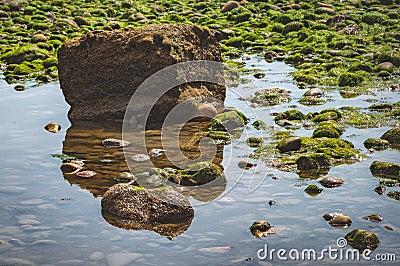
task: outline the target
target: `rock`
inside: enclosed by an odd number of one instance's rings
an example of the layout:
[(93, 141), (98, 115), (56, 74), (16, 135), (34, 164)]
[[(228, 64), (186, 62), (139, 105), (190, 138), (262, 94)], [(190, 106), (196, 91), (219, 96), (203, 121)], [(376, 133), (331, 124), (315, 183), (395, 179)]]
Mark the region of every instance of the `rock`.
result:
[(298, 158), (296, 162), (298, 171), (299, 170), (306, 171), (316, 171), (328, 169), (330, 165), (329, 159), (323, 154), (319, 153), (313, 153), (315, 154), (310, 154), (304, 155)]
[(135, 161), (136, 162), (142, 162), (150, 160), (150, 156), (146, 154), (136, 154), (132, 156), (131, 155), (131, 160)]
[(82, 168), (82, 166), (76, 163), (68, 162), (70, 163), (63, 163), (60, 168), (61, 169), (63, 173), (70, 174), (74, 174), (81, 170)]
[(15, 86), (14, 89), (16, 91), (25, 91), (26, 90), (26, 86), (22, 85), (23, 84), (19, 84)]
[(272, 63), (278, 56), (278, 54), (276, 52), (272, 51), (266, 51), (264, 55), (264, 57), (267, 62)]
[(80, 177), (86, 178), (90, 178), (96, 175), (97, 173), (93, 171), (89, 170), (84, 171), (78, 172), (75, 174)]
[[(132, 96), (140, 85), (150, 76), (160, 70), (179, 62), (201, 60), (221, 61), (221, 53), (217, 33), (193, 25), (177, 24), (155, 24), (127, 30), (101, 31), (90, 32), (80, 38), (76, 38), (66, 41), (58, 51), (58, 69), (60, 84), (66, 100), (72, 106), (68, 115), (71, 121), (88, 120), (122, 120), (127, 106)], [(214, 98), (223, 101), (225, 97), (225, 86), (219, 85), (223, 83), (223, 70), (213, 69), (213, 79), (218, 80), (218, 84), (200, 83), (192, 83), (172, 88), (169, 92), (158, 97), (148, 118), (148, 122), (162, 122), (167, 114), (178, 104), (180, 94), (189, 86), (198, 88), (205, 85)], [(143, 100), (132, 107), (132, 113), (138, 124), (145, 125), (146, 113), (149, 109), (147, 98), (151, 99), (157, 95), (157, 91), (153, 91), (151, 95), (143, 95)], [(195, 68), (189, 70), (181, 69), (171, 73), (171, 83), (185, 79), (186, 75), (209, 73), (211, 71), (204, 68)], [(157, 87), (164, 88), (166, 84), (166, 79), (155, 80)]]
[(257, 166), (257, 164), (247, 161), (242, 161), (244, 160), (238, 162), (239, 169), (240, 168), (245, 169), (249, 169), (253, 167)]
[(249, 97), (250, 102), (254, 103), (261, 106), (272, 106), (281, 104), (289, 101), (290, 99), (290, 92), (284, 89), (280, 88), (271, 88), (267, 89), (263, 89), (256, 92), (254, 96)]
[(373, 111), (385, 111), (392, 110), (393, 106), (392, 104), (386, 103), (380, 103), (378, 104), (373, 104), (367, 108), (370, 110)]
[(117, 174), (119, 175), (115, 178), (114, 179), (119, 182), (131, 182), (131, 183), (135, 182), (137, 178), (131, 173), (129, 172), (123, 172), (119, 174)]
[(304, 96), (309, 96), (320, 97), (324, 95), (324, 94), (323, 90), (322, 90), (318, 88), (311, 88), (313, 89), (309, 89), (305, 94), (304, 92)]
[(312, 137), (315, 138), (320, 138), (324, 137), (331, 138), (339, 138), (342, 134), (343, 133), (336, 128), (340, 127), (337, 123), (333, 124), (333, 123), (328, 124), (324, 122), (333, 122), (331, 121), (325, 121), (320, 123), (314, 131)]
[(392, 146), (396, 148), (400, 148), (400, 128), (394, 128), (385, 132), (381, 137), (381, 139), (387, 140), (390, 144)]
[(275, 200), (271, 200), (268, 202), (269, 206), (275, 205), (276, 203), (276, 201)]
[(113, 186), (104, 194), (101, 203), (103, 215), (110, 223), (130, 229), (142, 229), (153, 230), (162, 235), (173, 236), (179, 235), (188, 228), (194, 216), (194, 211), (186, 197), (169, 187), (159, 189), (145, 190), (139, 187), (135, 187), (128, 184), (118, 184)]
[(262, 146), (263, 142), (263, 139), (262, 138), (254, 137), (249, 137), (246, 142), (247, 142), (247, 143), (250, 147), (254, 147), (253, 148)]
[(290, 137), (280, 141), (277, 145), (277, 147), (281, 153), (283, 153), (291, 151), (296, 151), (300, 149), (301, 145), (301, 138), (299, 137)]
[(197, 108), (196, 116), (202, 118), (201, 121), (208, 121), (213, 118), (218, 114), (218, 112), (215, 106), (211, 104), (207, 103), (202, 103), (204, 104), (200, 104)]
[(370, 166), (370, 170), (372, 174), (373, 175), (379, 177), (384, 177), (394, 179), (399, 179), (400, 169), (400, 164), (391, 163), (387, 162), (374, 161)]
[(75, 16), (77, 17), (74, 17), (73, 21), (79, 26), (81, 26), (90, 25), (90, 24), (84, 17), (80, 16)]
[(319, 181), (320, 184), (327, 188), (331, 188), (341, 186), (344, 182), (345, 181), (337, 177), (332, 176), (328, 176)]
[(256, 72), (255, 74), (254, 72), (254, 77), (258, 79), (264, 78), (265, 77), (265, 73), (261, 72)]
[(267, 236), (271, 234), (273, 234), (273, 232), (271, 229), (271, 225), (266, 221), (255, 221), (250, 228), (251, 233), (258, 238)]
[(232, 135), (227, 132), (223, 131), (209, 131), (207, 135), (209, 137), (214, 140), (214, 141), (216, 144), (220, 144), (225, 145), (231, 143), (233, 137), (232, 136)]
[(308, 185), (304, 191), (309, 195), (314, 197), (321, 193), (323, 190), (323, 189), (314, 184), (310, 184), (312, 185)]
[(382, 185), (377, 186), (374, 190), (374, 191), (380, 195), (383, 195), (385, 193), (386, 189), (386, 187)]
[(306, 118), (304, 114), (301, 112), (297, 110), (291, 109), (293, 110), (288, 110), (278, 114), (279, 115), (276, 115), (274, 119), (275, 123), (281, 126), (288, 127), (296, 127), (296, 124), (300, 124), (302, 120)]
[(382, 70), (381, 71), (383, 70), (390, 71), (394, 69), (395, 69), (395, 65), (393, 63), (389, 62), (383, 62), (378, 65), (378, 70)]
[(382, 222), (385, 220), (378, 214), (374, 213), (373, 214), (366, 216), (362, 217), (363, 219), (373, 222), (377, 223)]
[(354, 248), (359, 250), (361, 252), (365, 250), (366, 249), (368, 249), (372, 251), (376, 249), (380, 241), (379, 240), (375, 233), (368, 231), (359, 229), (355, 229), (349, 233), (345, 236), (345, 238), (350, 245)]
[(148, 153), (149, 156), (152, 157), (158, 157), (164, 154), (166, 150), (160, 149), (151, 149)]
[(383, 139), (369, 138), (365, 140), (363, 144), (364, 144), (365, 148), (370, 149), (380, 150), (384, 150), (384, 149), (388, 148), (390, 143), (386, 140)]
[(59, 131), (61, 130), (61, 126), (58, 124), (53, 122), (48, 124), (43, 128), (49, 132), (54, 133), (60, 132)]
[(32, 42), (34, 43), (43, 42), (47, 42), (48, 38), (43, 34), (39, 33), (37, 34), (35, 34), (32, 38)]
[(257, 120), (252, 123), (252, 124), (254, 128), (258, 130), (265, 129), (266, 129), (266, 123), (261, 120)]
[(342, 228), (348, 228), (351, 224), (352, 222), (349, 216), (345, 215), (341, 213), (333, 212), (335, 213), (329, 213), (324, 215), (323, 218), (327, 221), (329, 221), (329, 224), (332, 226)]
[(222, 6), (221, 11), (223, 13), (229, 12), (230, 11), (238, 7), (239, 7), (239, 3), (235, 1), (229, 1), (227, 2)]
[(177, 170), (172, 173), (168, 173), (164, 170), (156, 170), (158, 171), (170, 181), (185, 186), (198, 186), (207, 184), (217, 179), (222, 180), (226, 179), (223, 172), (219, 166), (213, 163), (209, 162), (198, 162), (200, 163), (195, 163), (191, 165), (186, 169), (181, 170)]
[(103, 147), (104, 146), (108, 148), (113, 148), (124, 147), (130, 145), (130, 142), (116, 139), (112, 138), (109, 138), (102, 140)]
[(225, 131), (230, 133), (245, 126), (249, 121), (249, 119), (242, 113), (236, 110), (237, 109), (231, 110), (229, 109), (218, 115), (213, 119), (212, 119), (208, 125), (209, 129), (215, 131)]
[(388, 197), (396, 200), (400, 201), (400, 192), (398, 191), (390, 191), (387, 195)]

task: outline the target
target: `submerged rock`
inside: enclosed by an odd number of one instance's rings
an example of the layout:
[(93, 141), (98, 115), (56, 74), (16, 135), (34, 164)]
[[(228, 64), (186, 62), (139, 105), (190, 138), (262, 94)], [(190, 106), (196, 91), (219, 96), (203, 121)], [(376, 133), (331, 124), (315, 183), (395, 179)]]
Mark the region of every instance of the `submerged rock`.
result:
[(249, 146), (252, 147), (258, 147), (262, 146), (263, 141), (262, 138), (254, 137), (249, 137), (246, 141)]
[(68, 163), (63, 163), (60, 168), (61, 169), (63, 173), (70, 174), (74, 174), (81, 170), (83, 168), (82, 165), (72, 162), (66, 162)]
[(252, 123), (252, 124), (254, 128), (258, 130), (265, 129), (266, 129), (266, 123), (261, 120), (257, 120)]
[(344, 182), (345, 181), (337, 177), (332, 176), (328, 176), (319, 181), (320, 184), (327, 188), (331, 188), (341, 186)]
[(387, 140), (390, 144), (392, 146), (396, 148), (400, 148), (400, 128), (394, 128), (385, 132), (381, 137), (381, 139)]
[(121, 227), (129, 229), (140, 230), (146, 229), (155, 231), (162, 235), (175, 236), (184, 232), (189, 226), (194, 216), (194, 211), (186, 197), (169, 187), (151, 190), (145, 190), (139, 187), (135, 187), (128, 184), (117, 184), (110, 188), (104, 195), (101, 202), (103, 217), (112, 224)]
[(111, 148), (124, 147), (129, 145), (130, 143), (131, 142), (115, 139), (111, 138), (107, 138), (107, 139), (102, 140), (103, 147), (104, 146), (108, 148)]
[(48, 124), (43, 128), (49, 132), (53, 133), (57, 133), (57, 132), (61, 131), (61, 126), (58, 124), (54, 122)]
[(372, 174), (373, 175), (379, 177), (384, 177), (394, 179), (400, 179), (399, 177), (400, 171), (400, 164), (391, 163), (387, 162), (374, 161), (370, 166), (370, 170)]
[(379, 240), (375, 233), (368, 231), (359, 229), (355, 229), (349, 233), (345, 236), (345, 238), (350, 245), (354, 248), (357, 249), (362, 252), (366, 249), (372, 250), (372, 251), (376, 249), (380, 241)]
[(383, 195), (385, 193), (386, 189), (386, 187), (382, 185), (377, 186), (374, 190), (374, 191), (380, 195)]
[(383, 139), (369, 138), (365, 140), (363, 144), (364, 144), (365, 148), (369, 149), (373, 148), (371, 149), (379, 150), (383, 150), (389, 147), (390, 143), (386, 140)]
[(374, 213), (373, 214), (366, 216), (362, 217), (363, 219), (373, 222), (377, 223), (382, 222), (385, 220), (378, 214)]
[(114, 179), (119, 182), (135, 182), (137, 178), (130, 172), (121, 172), (123, 173), (119, 173), (117, 177), (115, 178)]
[(349, 216), (345, 215), (341, 213), (333, 212), (335, 213), (329, 213), (324, 215), (323, 218), (332, 226), (342, 228), (348, 228), (351, 224), (352, 222)]
[(256, 92), (254, 96), (250, 97), (250, 101), (255, 104), (259, 106), (272, 106), (281, 104), (289, 101), (290, 99), (289, 91), (286, 90), (281, 88), (269, 88), (267, 89), (263, 89)]
[(90, 178), (96, 175), (97, 173), (93, 171), (89, 170), (84, 171), (78, 172), (75, 174), (80, 177), (86, 178)]
[(231, 133), (245, 126), (249, 121), (249, 119), (242, 113), (235, 109), (226, 109), (225, 111), (218, 115), (210, 121), (209, 125), (208, 125), (210, 130), (217, 131), (225, 131)]
[(292, 109), (294, 110), (288, 110), (278, 114), (274, 119), (276, 124), (280, 125), (281, 126), (285, 126), (293, 123), (289, 123), (295, 121), (299, 123), (306, 117), (302, 112)]
[(241, 160), (243, 161), (239, 161), (238, 164), (239, 168), (245, 169), (249, 169), (253, 167), (257, 166), (257, 164), (247, 161)]
[[(142, 27), (110, 31), (92, 31), (79, 38), (74, 38), (65, 42), (58, 52), (58, 70), (60, 85), (66, 100), (71, 106), (68, 116), (71, 121), (105, 119), (110, 120), (123, 119), (130, 99), (140, 85), (150, 76), (160, 70), (179, 62), (198, 60), (222, 61), (217, 32), (192, 25), (182, 24), (150, 24)], [(137, 123), (144, 125), (147, 118), (152, 122), (162, 122), (166, 116), (179, 102), (179, 94), (190, 86), (200, 88), (203, 84), (193, 82), (186, 85), (173, 87), (168, 93), (162, 95), (154, 105), (149, 117), (144, 117), (149, 103), (144, 100), (134, 104), (132, 112)], [(217, 84), (210, 83), (204, 84), (214, 97), (222, 102), (225, 97), (225, 86), (219, 85), (223, 83), (223, 68), (213, 71), (213, 78), (222, 81)], [(193, 68), (187, 71), (195, 73), (203, 73), (209, 70)], [(174, 79), (187, 75), (177, 71), (169, 78)], [(157, 86), (164, 87), (167, 79), (160, 79)], [(154, 89), (152, 93), (158, 93)]]
[(323, 190), (323, 189), (314, 184), (310, 184), (312, 185), (308, 185), (304, 191), (309, 195), (314, 197), (320, 194)]
[(324, 154), (318, 153), (313, 153), (315, 154), (311, 154), (300, 156), (296, 162), (298, 171), (299, 170), (307, 171), (324, 170), (329, 169), (330, 165), (329, 159)]
[(131, 155), (131, 160), (135, 161), (136, 162), (142, 162), (150, 160), (150, 156), (146, 154), (136, 154), (132, 156)]

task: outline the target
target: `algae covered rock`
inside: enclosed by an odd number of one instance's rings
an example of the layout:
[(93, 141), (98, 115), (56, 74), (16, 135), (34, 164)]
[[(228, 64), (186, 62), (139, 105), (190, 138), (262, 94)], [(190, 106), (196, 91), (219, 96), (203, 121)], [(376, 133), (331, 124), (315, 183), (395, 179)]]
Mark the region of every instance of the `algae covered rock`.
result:
[(284, 89), (280, 88), (271, 88), (267, 89), (263, 89), (256, 92), (254, 96), (250, 97), (251, 102), (260, 106), (271, 106), (278, 105), (282, 103), (287, 102), (290, 100), (290, 96), (288, 91)]
[(198, 186), (206, 184), (218, 179), (226, 180), (223, 172), (219, 166), (210, 162), (200, 162), (191, 165), (186, 169), (180, 170), (176, 170), (171, 173), (166, 172), (161, 169), (157, 169), (158, 172), (165, 177), (170, 181), (174, 183), (177, 183), (184, 186)]
[(266, 221), (256, 221), (251, 225), (250, 229), (251, 233), (258, 238), (267, 236), (274, 233), (271, 229), (271, 225)]
[(352, 221), (349, 216), (345, 215), (341, 213), (334, 212), (332, 213), (328, 213), (323, 216), (324, 219), (329, 222), (330, 225), (335, 227), (342, 228), (348, 228), (352, 223)]
[(208, 126), (210, 130), (217, 131), (225, 131), (231, 133), (245, 126), (249, 121), (249, 119), (242, 113), (235, 109), (226, 109), (225, 111), (220, 114), (219, 114), (210, 121)]
[(374, 213), (373, 214), (366, 216), (362, 217), (362, 219), (377, 223), (382, 222), (385, 220), (378, 214)]
[(310, 184), (312, 185), (308, 185), (304, 191), (309, 195), (314, 197), (320, 194), (323, 190), (323, 189), (314, 184)]
[(379, 240), (375, 233), (368, 231), (359, 229), (355, 229), (349, 233), (345, 236), (345, 238), (350, 245), (354, 248), (357, 249), (362, 252), (366, 249), (373, 250), (377, 248), (380, 241)]
[(390, 143), (386, 140), (383, 139), (369, 138), (365, 140), (363, 144), (364, 144), (365, 148), (369, 149), (373, 148), (371, 149), (379, 150), (383, 150), (389, 147)]
[(396, 200), (400, 201), (400, 192), (398, 191), (390, 191), (387, 195), (388, 197)]
[(262, 138), (254, 137), (249, 137), (246, 141), (249, 146), (252, 147), (258, 147), (262, 146), (263, 141)]
[(330, 166), (330, 163), (328, 158), (325, 154), (321, 153), (315, 153), (313, 154), (309, 154), (300, 156), (296, 161), (297, 167), (298, 170), (309, 171), (327, 170)]
[(387, 140), (390, 144), (392, 146), (396, 148), (400, 148), (400, 128), (394, 128), (385, 132), (381, 137), (381, 139)]
[(399, 179), (400, 169), (400, 164), (398, 164), (387, 162), (374, 161), (370, 166), (370, 170), (372, 174), (373, 175), (379, 177), (384, 177), (394, 179)]
[(296, 126), (296, 124), (300, 124), (306, 117), (303, 113), (297, 110), (293, 109), (294, 110), (288, 110), (278, 114), (279, 115), (276, 115), (274, 119), (275, 123), (281, 126), (287, 127), (288, 126)]

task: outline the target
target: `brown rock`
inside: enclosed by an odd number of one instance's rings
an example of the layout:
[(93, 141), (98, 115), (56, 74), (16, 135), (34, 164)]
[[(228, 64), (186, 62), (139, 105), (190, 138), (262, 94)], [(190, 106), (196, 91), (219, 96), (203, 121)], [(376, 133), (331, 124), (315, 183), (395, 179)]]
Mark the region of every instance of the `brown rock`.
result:
[(239, 3), (235, 1), (229, 1), (223, 5), (221, 9), (222, 14), (223, 13), (228, 12), (238, 7), (239, 7)]
[(299, 150), (301, 145), (301, 139), (298, 137), (290, 137), (286, 139), (281, 143), (279, 143), (277, 148), (278, 148), (280, 152), (285, 153), (283, 152), (295, 151)]
[[(221, 61), (221, 52), (217, 36), (214, 32), (196, 26), (179, 24), (175, 25), (156, 24), (122, 31), (89, 32), (81, 38), (77, 38), (67, 41), (58, 52), (59, 63), (58, 67), (60, 84), (66, 100), (71, 106), (69, 117), (71, 121), (84, 120), (122, 120), (131, 97), (139, 86), (151, 75), (164, 68), (179, 62), (197, 60), (204, 60)], [(179, 94), (186, 89), (175, 87), (162, 96), (153, 107), (149, 120), (161, 122), (168, 113), (178, 103)], [(208, 83), (193, 82), (189, 85), (199, 88), (202, 84), (211, 92), (214, 98), (223, 101), (225, 97), (225, 86)], [(135, 105), (135, 111), (137, 123), (141, 123), (140, 116), (147, 107), (147, 101), (143, 100)], [(221, 72), (215, 71), (212, 76), (221, 80), (218, 84), (223, 84), (223, 74), (221, 68)], [(165, 87), (165, 80), (161, 79), (156, 86)], [(204, 69), (191, 69), (185, 71), (196, 73)], [(175, 76), (167, 79), (177, 79), (180, 73), (176, 70)]]
[(43, 34), (39, 33), (40, 34), (35, 34), (32, 38), (32, 42), (35, 43), (41, 42), (45, 42), (49, 39)]
[(392, 64), (394, 63), (388, 62), (383, 62), (378, 65), (379, 70), (391, 70), (395, 68), (396, 67)]

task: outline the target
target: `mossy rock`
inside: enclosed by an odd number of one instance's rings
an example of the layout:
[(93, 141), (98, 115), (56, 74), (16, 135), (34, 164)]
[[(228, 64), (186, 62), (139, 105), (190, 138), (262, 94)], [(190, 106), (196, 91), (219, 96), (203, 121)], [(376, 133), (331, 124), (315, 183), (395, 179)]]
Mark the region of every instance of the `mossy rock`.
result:
[(210, 130), (215, 131), (226, 131), (230, 133), (245, 126), (249, 121), (249, 120), (244, 114), (240, 112), (235, 109), (234, 110), (228, 109), (229, 110), (222, 112), (224, 113), (219, 114), (211, 120), (208, 126)]
[(232, 136), (232, 135), (225, 131), (212, 131), (208, 132), (207, 136), (213, 139), (217, 144), (221, 144), (225, 145), (231, 143), (233, 137)]
[(341, 134), (339, 135), (343, 134), (344, 130), (344, 128), (340, 125), (339, 125), (337, 121), (333, 121), (331, 120), (329, 121), (323, 121), (319, 123), (318, 123), (317, 127), (323, 127), (328, 126), (333, 128)]
[(300, 156), (297, 160), (296, 162), (297, 166), (297, 169), (301, 171), (313, 171), (324, 170), (329, 169), (330, 165), (329, 159), (325, 154), (321, 153), (315, 153), (313, 154), (309, 154)]
[(291, 151), (297, 151), (300, 149), (301, 145), (301, 138), (297, 137), (288, 137), (288, 138), (280, 140), (277, 145), (277, 149), (282, 153), (288, 152)]
[(306, 116), (300, 111), (293, 109), (292, 110), (288, 110), (278, 114), (274, 119), (277, 124), (280, 120), (282, 120), (299, 121), (304, 120)]
[(400, 168), (400, 164), (391, 163), (387, 162), (374, 161), (370, 166), (370, 170), (373, 176), (389, 178), (396, 180), (399, 180)]
[(319, 97), (311, 96), (303, 96), (299, 101), (300, 104), (308, 106), (313, 106), (322, 105), (326, 103), (327, 102), (323, 99)]
[(374, 104), (368, 107), (369, 110), (374, 111), (385, 111), (392, 110), (393, 106), (392, 104), (386, 103), (382, 103), (378, 104)]
[(181, 176), (180, 184), (186, 186), (197, 186), (206, 184), (211, 182), (215, 180), (220, 177), (226, 178), (225, 177), (220, 167), (212, 163), (204, 162), (196, 163), (188, 167), (188, 169), (176, 171), (176, 174)]
[(332, 120), (336, 121), (340, 118), (337, 112), (331, 111), (327, 111), (329, 112), (321, 112), (317, 115), (311, 119), (314, 122), (330, 121)]
[(256, 92), (254, 96), (250, 97), (250, 101), (261, 106), (272, 106), (281, 104), (289, 101), (290, 100), (290, 96), (288, 91), (284, 89), (280, 88), (272, 88), (270, 89), (263, 89)]
[(304, 24), (298, 21), (294, 21), (289, 23), (283, 28), (282, 33), (284, 35), (288, 34), (290, 32), (296, 32), (302, 29)]
[(364, 16), (363, 14), (362, 21), (362, 22), (366, 23), (370, 25), (376, 24), (380, 24), (384, 21), (389, 19), (390, 18), (386, 15), (376, 11), (372, 11), (370, 12), (366, 12)]
[(264, 121), (260, 120), (257, 120), (252, 123), (252, 124), (254, 128), (258, 130), (265, 129), (266, 129), (266, 123)]
[(328, 125), (324, 125), (326, 126), (318, 126), (314, 131), (312, 137), (315, 138), (327, 137), (328, 138), (339, 138), (341, 135), (342, 134), (335, 129), (335, 128)]
[(387, 140), (390, 144), (392, 146), (396, 148), (400, 148), (400, 128), (394, 128), (385, 132), (381, 137), (381, 139)]
[(369, 149), (373, 148), (371, 149), (379, 150), (383, 150), (389, 147), (390, 143), (386, 140), (383, 139), (369, 138), (365, 140), (363, 144), (364, 144), (365, 148)]
[(309, 195), (314, 197), (320, 194), (323, 190), (323, 189), (314, 184), (310, 184), (312, 185), (308, 185), (304, 191)]
[(246, 142), (247, 142), (247, 143), (250, 147), (254, 147), (253, 148), (262, 146), (263, 142), (263, 139), (258, 137), (249, 137)]
[(46, 59), (49, 55), (49, 53), (47, 50), (38, 48), (36, 45), (27, 44), (29, 45), (24, 45), (17, 47), (16, 47), (11, 51), (5, 53), (1, 56), (1, 60), (3, 60), (9, 64), (20, 64), (25, 61), (32, 61), (38, 59), (42, 59), (42, 60)]
[(376, 249), (380, 241), (379, 240), (375, 233), (368, 231), (359, 229), (355, 229), (349, 233), (345, 236), (345, 238), (350, 245), (354, 248), (362, 252), (366, 249), (372, 250), (371, 251)]
[(398, 191), (392, 191), (390, 192), (386, 195), (390, 198), (400, 201), (400, 192)]
[(332, 159), (336, 159), (340, 161), (346, 161), (350, 162), (353, 158), (359, 156), (359, 152), (354, 149), (354, 145), (350, 142), (345, 140), (334, 138), (328, 138), (324, 137), (315, 139), (316, 138), (301, 137), (301, 143), (302, 147), (299, 152), (302, 153), (322, 153)]
[(357, 86), (362, 84), (364, 80), (364, 77), (357, 73), (347, 72), (345, 73), (344, 73), (339, 76), (338, 85), (341, 87), (345, 87), (347, 86), (352, 87)]
[(399, 67), (400, 67), (400, 53), (396, 52), (398, 53), (383, 53), (379, 56), (378, 61), (378, 63), (389, 62), (391, 62), (394, 66)]

